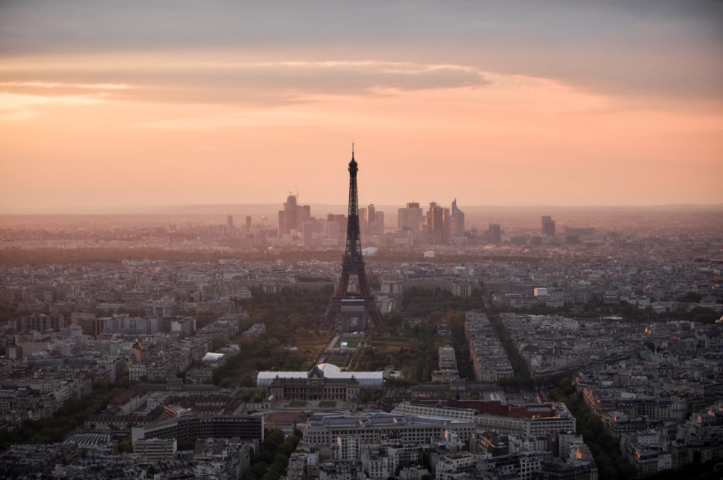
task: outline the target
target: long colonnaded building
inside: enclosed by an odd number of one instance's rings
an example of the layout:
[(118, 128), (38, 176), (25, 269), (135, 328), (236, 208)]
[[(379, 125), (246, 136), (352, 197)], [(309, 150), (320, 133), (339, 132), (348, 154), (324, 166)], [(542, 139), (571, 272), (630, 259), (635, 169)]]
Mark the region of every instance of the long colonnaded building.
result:
[(132, 427), (131, 432), (132, 442), (151, 438), (168, 439), (174, 438), (182, 440), (194, 440), (198, 438), (227, 438), (238, 437), (243, 440), (263, 442), (264, 436), (264, 426), (263, 417), (256, 417), (232, 415), (209, 415), (187, 414), (153, 424)]
[(308, 420), (303, 437), (305, 442), (319, 446), (332, 445), (338, 437), (354, 436), (359, 438), (360, 443), (370, 443), (379, 442), (383, 436), (398, 438), (401, 442), (410, 441), (420, 443), (430, 443), (434, 440), (448, 438), (451, 432), (455, 434), (460, 442), (468, 443), (475, 430), (475, 423), (445, 419), (378, 413), (360, 416), (356, 415), (328, 416), (314, 416)]
[(390, 278), (381, 279), (381, 294), (403, 294), (412, 289), (421, 289), (429, 291), (436, 291), (438, 290), (450, 292), (453, 296), (470, 297), (475, 289), (479, 289), (479, 281), (468, 279), (464, 279), (457, 277), (432, 277), (410, 278)]
[[(402, 402), (395, 408), (394, 413), (410, 415), (416, 415), (434, 418), (445, 418), (462, 420), (474, 423), (478, 428), (491, 431), (495, 431), (501, 434), (509, 434), (514, 433), (534, 436), (546, 433), (553, 433), (561, 431), (576, 431), (576, 420), (562, 403), (531, 405), (520, 407), (504, 406), (516, 410), (516, 415), (483, 413), (473, 408), (459, 408), (407, 402)], [(473, 405), (477, 402), (456, 402), (461, 405)]]

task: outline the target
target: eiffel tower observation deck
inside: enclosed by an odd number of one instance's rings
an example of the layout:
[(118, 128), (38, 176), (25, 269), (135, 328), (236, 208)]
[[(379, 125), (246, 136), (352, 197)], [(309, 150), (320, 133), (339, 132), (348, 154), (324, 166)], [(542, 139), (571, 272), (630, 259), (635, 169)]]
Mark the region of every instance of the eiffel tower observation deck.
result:
[[(362, 331), (367, 327), (380, 327), (382, 320), (376, 305), (375, 298), (370, 289), (366, 274), (361, 244), (358, 205), (358, 194), (357, 179), (358, 165), (354, 157), (354, 151), (352, 147), (352, 157), (348, 169), (350, 177), (349, 186), (348, 221), (345, 250), (342, 260), (342, 272), (339, 284), (334, 295), (331, 300), (324, 320), (321, 326), (323, 330), (335, 329), (339, 331)], [(356, 278), (356, 288), (350, 292), (350, 285), (354, 285), (353, 278)]]

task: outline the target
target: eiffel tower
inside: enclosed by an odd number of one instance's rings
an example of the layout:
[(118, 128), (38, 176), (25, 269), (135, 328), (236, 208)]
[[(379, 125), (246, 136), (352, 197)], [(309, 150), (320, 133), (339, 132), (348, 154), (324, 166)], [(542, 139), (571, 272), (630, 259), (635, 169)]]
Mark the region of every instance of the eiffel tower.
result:
[[(361, 244), (358, 205), (357, 174), (358, 168), (354, 156), (354, 149), (352, 144), (352, 157), (348, 169), (350, 175), (348, 213), (348, 220), (345, 252), (342, 259), (342, 272), (340, 281), (335, 293), (330, 302), (326, 316), (321, 326), (321, 330), (329, 330), (340, 324), (340, 330), (363, 330), (367, 324), (373, 327), (381, 327), (382, 320), (376, 305), (375, 299), (370, 290), (366, 274)], [(349, 292), (350, 277), (355, 276), (358, 280), (358, 292)]]

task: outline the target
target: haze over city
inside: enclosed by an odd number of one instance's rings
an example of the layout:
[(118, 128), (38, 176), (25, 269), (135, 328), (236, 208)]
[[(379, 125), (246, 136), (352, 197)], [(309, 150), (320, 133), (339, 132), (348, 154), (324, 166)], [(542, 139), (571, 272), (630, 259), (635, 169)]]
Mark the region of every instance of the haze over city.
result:
[(0, 5), (0, 479), (391, 480), (718, 480), (723, 468), (723, 1), (695, 0), (379, 1), (375, 2), (178, 0), (92, 2), (77, 0), (1, 0)]
[(584, 2), (362, 3), (308, 2), (238, 3), (185, 1), (104, 3), (46, 2), (3, 2), (0, 6), (0, 175), (0, 213), (96, 213), (137, 212), (178, 205), (241, 204), (279, 204), (289, 191), (300, 191), (303, 203), (345, 205), (347, 165), (353, 140), (360, 163), (360, 202), (402, 206), (405, 202), (458, 199), (462, 205), (646, 205), (723, 203), (723, 65), (721, 59), (723, 8), (719, 2)]

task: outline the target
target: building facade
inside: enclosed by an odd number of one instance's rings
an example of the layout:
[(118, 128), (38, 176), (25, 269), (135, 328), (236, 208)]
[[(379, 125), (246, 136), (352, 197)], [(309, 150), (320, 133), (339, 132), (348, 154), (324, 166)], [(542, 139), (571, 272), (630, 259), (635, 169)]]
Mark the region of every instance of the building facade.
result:
[(354, 377), (348, 378), (326, 378), (322, 369), (315, 365), (308, 373), (306, 378), (291, 378), (275, 377), (268, 389), (270, 394), (274, 396), (274, 401), (299, 400), (309, 401), (322, 400), (338, 400), (352, 403), (358, 399), (360, 384)]

